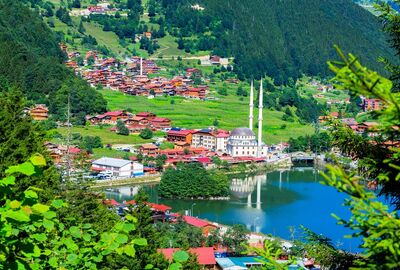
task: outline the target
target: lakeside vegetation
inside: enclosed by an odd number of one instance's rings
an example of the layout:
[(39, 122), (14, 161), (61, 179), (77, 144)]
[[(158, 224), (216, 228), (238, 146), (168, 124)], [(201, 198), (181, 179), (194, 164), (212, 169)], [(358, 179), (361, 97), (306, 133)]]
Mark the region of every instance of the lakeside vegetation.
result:
[(168, 168), (162, 175), (158, 191), (160, 196), (165, 198), (184, 199), (192, 198), (193, 199), (200, 198), (204, 199), (220, 197), (227, 197), (229, 194), (229, 179), (227, 175), (221, 172), (216, 171), (210, 172), (205, 169), (200, 163), (190, 163), (188, 164), (178, 164), (176, 168)]

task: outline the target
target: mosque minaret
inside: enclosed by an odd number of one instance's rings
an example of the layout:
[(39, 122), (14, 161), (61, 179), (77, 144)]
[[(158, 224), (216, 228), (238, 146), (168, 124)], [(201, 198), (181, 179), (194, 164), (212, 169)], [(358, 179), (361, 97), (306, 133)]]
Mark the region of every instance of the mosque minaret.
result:
[(241, 127), (237, 128), (232, 131), (228, 139), (227, 144), (227, 152), (233, 157), (266, 157), (268, 148), (262, 141), (263, 114), (263, 83), (261, 79), (259, 94), (259, 106), (258, 129), (258, 139), (253, 131), (254, 109), (254, 85), (252, 80), (251, 85), (250, 93), (249, 114), (249, 128)]

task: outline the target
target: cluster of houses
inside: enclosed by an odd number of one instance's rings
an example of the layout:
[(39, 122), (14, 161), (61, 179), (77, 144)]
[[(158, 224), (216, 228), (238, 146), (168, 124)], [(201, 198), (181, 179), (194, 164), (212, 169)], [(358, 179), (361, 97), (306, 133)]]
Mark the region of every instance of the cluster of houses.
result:
[[(200, 71), (195, 68), (188, 68), (184, 76), (176, 76), (171, 79), (163, 77), (153, 77), (148, 75), (157, 73), (160, 69), (154, 61), (134, 56), (130, 59), (126, 61), (120, 61), (114, 58), (100, 58), (96, 52), (92, 51), (87, 52), (84, 58), (85, 67), (80, 67), (75, 57), (80, 57), (80, 53), (76, 52), (67, 52), (66, 45), (60, 44), (61, 48), (67, 53), (68, 57), (67, 66), (73, 69), (83, 77), (93, 87), (101, 86), (107, 88), (125, 93), (131, 95), (153, 97), (168, 95), (169, 96), (179, 96), (189, 98), (204, 100), (209, 91), (208, 85), (194, 85), (193, 76), (200, 76)], [(88, 59), (93, 59), (94, 63), (90, 66)]]
[[(140, 112), (135, 115), (126, 111), (120, 110), (116, 111), (110, 111), (103, 114), (98, 115), (94, 116), (87, 116), (86, 120), (90, 122), (92, 125), (116, 125), (118, 121), (122, 121), (128, 129), (131, 134), (137, 134), (146, 128), (150, 129), (154, 131), (159, 130), (165, 131), (171, 129), (171, 120), (168, 118), (157, 117), (157, 115), (153, 113), (149, 112)], [(117, 133), (117, 127), (115, 126), (110, 130)]]
[(84, 16), (86, 17), (92, 14), (102, 14), (100, 15), (109, 14), (114, 14), (119, 9), (110, 6), (110, 3), (106, 2), (100, 2), (102, 3), (97, 3), (97, 5), (93, 5), (86, 7), (88, 8), (80, 9), (73, 9), (70, 13), (71, 16)]
[[(255, 267), (262, 267), (263, 263), (259, 256), (250, 251), (245, 255), (238, 256), (234, 254), (230, 247), (225, 246), (221, 243), (218, 243), (210, 247), (190, 247), (187, 251), (196, 257), (198, 263), (202, 269), (227, 270), (246, 270)], [(146, 202), (152, 213), (153, 221), (175, 223), (180, 222), (184, 222), (190, 226), (200, 229), (204, 237), (207, 237), (218, 229), (222, 236), (227, 231), (228, 227), (223, 225), (195, 217), (187, 213), (184, 215), (177, 213), (171, 212), (172, 208), (166, 205)], [(120, 215), (124, 215), (124, 209), (131, 207), (135, 207), (136, 201), (132, 200), (119, 203), (115, 199), (103, 200), (103, 203), (111, 209), (116, 210)], [(256, 233), (248, 233), (247, 238), (247, 243), (250, 247), (263, 248), (263, 242), (267, 239), (264, 235)], [(312, 259), (299, 259), (291, 264), (290, 269), (319, 269)], [(167, 260), (172, 261), (174, 253), (182, 249), (179, 248), (161, 248), (156, 251), (163, 255)], [(278, 258), (282, 263), (287, 262), (288, 258), (287, 254), (283, 254)], [(293, 245), (289, 243), (284, 243), (285, 247), (289, 248)]]
[(376, 122), (371, 122), (367, 121), (360, 123), (357, 122), (355, 118), (341, 118), (340, 114), (337, 112), (332, 112), (327, 116), (320, 116), (318, 121), (322, 124), (326, 123), (329, 119), (338, 119), (344, 124), (354, 131), (356, 133), (360, 135), (367, 135), (370, 137), (374, 137), (378, 135), (377, 131), (373, 129), (379, 124)]

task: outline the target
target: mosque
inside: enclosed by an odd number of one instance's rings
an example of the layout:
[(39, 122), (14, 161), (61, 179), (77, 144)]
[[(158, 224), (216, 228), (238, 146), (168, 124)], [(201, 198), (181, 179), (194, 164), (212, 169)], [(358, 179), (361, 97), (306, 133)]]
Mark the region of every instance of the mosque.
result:
[(254, 91), (253, 80), (251, 83), (250, 97), (250, 101), (249, 128), (242, 127), (234, 129), (231, 133), (228, 139), (227, 144), (227, 153), (234, 157), (256, 157), (258, 158), (267, 156), (268, 149), (267, 145), (262, 142), (263, 103), (263, 84), (261, 79), (259, 95), (259, 106), (258, 129), (258, 140), (253, 130), (253, 121), (254, 99)]

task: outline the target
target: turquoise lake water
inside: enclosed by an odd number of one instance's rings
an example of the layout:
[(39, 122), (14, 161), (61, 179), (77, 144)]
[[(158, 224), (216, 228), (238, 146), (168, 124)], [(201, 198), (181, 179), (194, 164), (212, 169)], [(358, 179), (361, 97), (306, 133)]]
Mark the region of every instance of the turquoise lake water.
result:
[[(194, 216), (229, 225), (237, 223), (244, 224), (250, 230), (281, 237), (287, 239), (291, 239), (293, 235), (289, 229), (292, 225), (295, 229), (294, 237), (299, 237), (301, 233), (300, 224), (317, 233), (323, 234), (332, 239), (334, 244), (343, 249), (351, 251), (358, 251), (359, 239), (347, 239), (343, 236), (350, 234), (349, 230), (337, 224), (335, 219), (331, 216), (332, 212), (343, 218), (348, 218), (351, 213), (342, 205), (346, 196), (333, 188), (320, 184), (322, 178), (317, 170), (313, 168), (295, 168), (290, 170), (271, 172), (256, 176), (243, 179), (233, 179), (231, 186), (231, 199), (226, 201), (175, 200), (159, 199), (157, 193), (157, 186), (146, 186), (145, 189), (150, 195), (152, 202), (165, 204), (171, 206), (174, 212), (185, 211), (191, 212), (192, 207)], [(136, 194), (138, 187), (130, 187), (126, 186), (110, 191), (106, 191), (107, 197), (115, 199), (119, 202), (131, 199)]]

